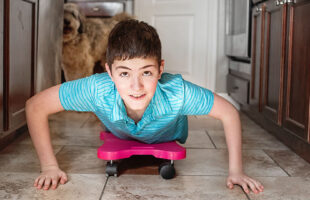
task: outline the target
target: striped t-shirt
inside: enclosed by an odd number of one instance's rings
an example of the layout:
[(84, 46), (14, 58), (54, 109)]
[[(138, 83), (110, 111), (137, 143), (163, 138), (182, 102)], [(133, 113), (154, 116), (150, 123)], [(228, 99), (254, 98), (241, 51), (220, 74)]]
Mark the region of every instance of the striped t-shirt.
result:
[(123, 102), (113, 82), (107, 73), (93, 75), (89, 77), (64, 83), (61, 85), (59, 93), (60, 102), (65, 110), (84, 111), (89, 111), (94, 112), (106, 127), (116, 136), (123, 139), (135, 139), (147, 143), (158, 143), (176, 140), (183, 144), (186, 140), (188, 135), (188, 128), (187, 115), (205, 115), (209, 113), (213, 105), (214, 96), (211, 91), (184, 80), (181, 75), (174, 75), (167, 73), (163, 73), (159, 81), (154, 95), (150, 103), (146, 109), (140, 121), (136, 124), (132, 119), (127, 116), (126, 110)]

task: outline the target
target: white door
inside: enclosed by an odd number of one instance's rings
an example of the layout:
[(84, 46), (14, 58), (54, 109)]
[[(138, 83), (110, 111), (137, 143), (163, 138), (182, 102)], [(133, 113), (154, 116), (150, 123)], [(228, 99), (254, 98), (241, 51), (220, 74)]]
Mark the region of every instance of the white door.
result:
[(217, 19), (218, 1), (210, 0), (135, 0), (134, 12), (138, 20), (143, 20), (156, 28), (160, 37), (162, 44), (162, 57), (165, 61), (165, 71), (171, 73), (178, 73), (183, 75), (183, 78), (201, 86), (214, 90), (215, 85), (217, 42)]

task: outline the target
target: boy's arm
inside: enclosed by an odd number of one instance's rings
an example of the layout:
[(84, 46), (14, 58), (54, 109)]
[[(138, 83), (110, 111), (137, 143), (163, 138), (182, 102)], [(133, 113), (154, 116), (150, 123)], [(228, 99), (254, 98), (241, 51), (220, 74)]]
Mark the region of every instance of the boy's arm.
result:
[(64, 109), (61, 104), (59, 98), (59, 91), (60, 85), (57, 85), (41, 92), (29, 99), (26, 103), (26, 113), (28, 128), (34, 145), (40, 161), (42, 174), (36, 180), (34, 185), (39, 189), (44, 186), (44, 189), (48, 189), (51, 184), (54, 190), (57, 186), (59, 180), (63, 185), (67, 180), (66, 174), (59, 169), (57, 161), (52, 148), (48, 123), (48, 115), (58, 112), (63, 111)]
[(227, 180), (227, 186), (231, 189), (233, 188), (233, 184), (238, 184), (243, 187), (244, 191), (248, 193), (249, 192), (248, 187), (249, 186), (253, 192), (257, 193), (263, 191), (263, 186), (257, 181), (247, 176), (243, 173), (242, 162), (242, 147), (241, 128), (241, 124), (238, 111), (234, 108), (235, 107), (223, 98), (215, 94), (214, 95), (214, 103), (209, 115), (210, 116), (221, 120), (224, 127), (225, 134), (229, 155), (229, 176)]

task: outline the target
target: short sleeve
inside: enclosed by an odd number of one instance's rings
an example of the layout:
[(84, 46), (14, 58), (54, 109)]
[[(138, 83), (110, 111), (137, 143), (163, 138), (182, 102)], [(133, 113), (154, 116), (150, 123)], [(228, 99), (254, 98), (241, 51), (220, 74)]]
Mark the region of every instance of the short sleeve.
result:
[(182, 114), (185, 115), (207, 115), (211, 111), (213, 104), (214, 100), (214, 96), (213, 92), (207, 89), (194, 84), (184, 80), (184, 102), (182, 110)]
[(65, 110), (84, 111), (95, 111), (95, 105), (96, 85), (96, 75), (76, 80), (63, 83), (60, 87), (59, 92), (59, 96), (61, 104)]

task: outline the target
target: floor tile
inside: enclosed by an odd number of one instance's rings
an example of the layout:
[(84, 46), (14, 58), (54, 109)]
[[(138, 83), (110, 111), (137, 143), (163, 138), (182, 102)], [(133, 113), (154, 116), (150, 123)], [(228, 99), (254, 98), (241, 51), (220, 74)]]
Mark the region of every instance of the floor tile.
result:
[(52, 128), (56, 127), (60, 127), (64, 129), (73, 129), (80, 128), (88, 119), (92, 113), (86, 112), (81, 112), (67, 111), (63, 111), (49, 116), (49, 127)]
[(90, 112), (85, 112), (67, 111), (61, 111), (63, 112), (54, 113), (56, 114), (49, 115), (49, 120), (52, 121), (68, 122), (73, 121), (83, 122), (88, 119), (91, 115), (94, 115)]
[(213, 200), (245, 200), (247, 199), (245, 195), (239, 187), (236, 187), (232, 190), (227, 189), (225, 185), (225, 177), (213, 177), (203, 176), (199, 177), (195, 176), (180, 176), (170, 180), (165, 180), (158, 176), (150, 175), (127, 175), (125, 176), (109, 178), (101, 200), (134, 200), (139, 199), (144, 200), (149, 199), (156, 200), (171, 199), (194, 200), (212, 199)]
[[(3, 172), (39, 172), (40, 170), (40, 166), (39, 159), (33, 146), (34, 145), (19, 145), (14, 144), (10, 145), (0, 152), (0, 171)], [(62, 146), (54, 146), (54, 152), (55, 154), (61, 150)]]
[[(51, 131), (50, 135), (51, 137), (51, 141), (54, 146), (57, 145), (70, 145), (89, 146), (98, 147), (102, 145), (103, 143), (100, 139), (100, 131), (95, 131), (88, 129), (83, 130), (85, 129), (78, 128), (80, 129), (72, 130), (63, 130)], [(30, 134), (26, 134), (14, 142), (16, 144), (27, 144), (32, 145), (32, 141), (29, 135)]]
[(183, 146), (187, 148), (215, 148), (209, 137), (206, 132), (207, 131), (201, 130), (189, 130), (188, 136), (187, 140), (185, 144), (180, 144)]
[[(242, 148), (245, 149), (276, 149), (287, 150), (288, 148), (273, 136), (264, 130), (258, 129), (250, 129), (248, 130), (243, 130), (242, 137)], [(210, 136), (216, 147), (217, 148), (227, 148), (226, 142), (225, 135), (224, 131), (220, 130), (207, 130), (207, 131)]]
[(223, 130), (223, 127), (221, 121), (210, 117), (208, 116), (189, 116), (188, 119), (188, 124), (189, 130), (207, 130), (205, 129), (212, 130)]
[(33, 185), (34, 179), (39, 175), (34, 173), (0, 173), (0, 199), (4, 200), (7, 199), (12, 200), (10, 199), (31, 200), (35, 199), (54, 200), (74, 200), (78, 199), (97, 200), (99, 199), (104, 186), (107, 178), (103, 175), (85, 174), (68, 174), (69, 181), (63, 185), (59, 185), (56, 190), (51, 190), (45, 191), (36, 189)]
[(279, 166), (287, 172), (290, 176), (297, 177), (310, 177), (310, 164), (290, 150), (265, 150), (265, 151), (271, 158), (277, 162)]
[(63, 148), (56, 156), (57, 160), (58, 160), (60, 168), (68, 173), (73, 173), (94, 174), (105, 174), (105, 171), (106, 161), (97, 158), (97, 148), (93, 147), (77, 146), (70, 146), (68, 145)]
[(260, 194), (256, 195), (252, 193), (249, 196), (251, 200), (305, 200), (309, 199), (310, 195), (310, 178), (292, 177), (261, 177), (260, 180), (264, 186), (264, 192)]
[[(179, 160), (175, 161), (175, 167), (178, 175), (201, 175), (224, 176), (228, 176), (228, 154), (227, 150), (223, 149), (187, 149), (187, 158), (183, 160)], [(287, 176), (287, 174), (266, 154), (261, 150), (244, 150), (243, 154), (244, 172), (250, 176)]]
[(252, 120), (246, 115), (242, 113), (238, 113), (240, 114), (240, 118), (243, 131), (244, 130), (250, 130), (257, 129), (262, 130), (264, 129)]

